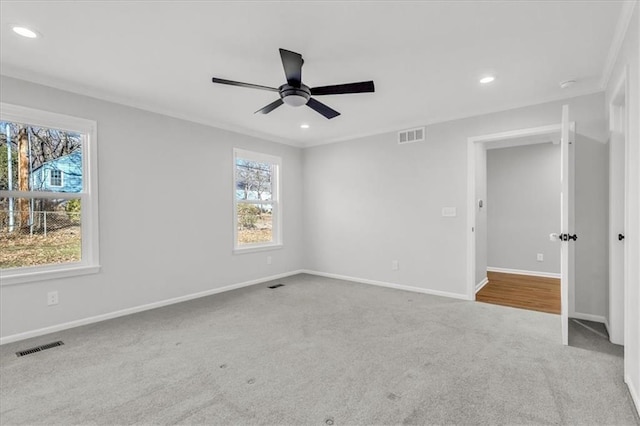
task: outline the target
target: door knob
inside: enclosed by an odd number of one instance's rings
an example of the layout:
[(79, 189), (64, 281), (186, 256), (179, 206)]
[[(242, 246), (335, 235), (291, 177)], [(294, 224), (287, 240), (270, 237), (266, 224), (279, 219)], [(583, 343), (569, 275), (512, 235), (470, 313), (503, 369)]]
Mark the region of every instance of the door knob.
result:
[(620, 241), (624, 240), (625, 236), (622, 234), (618, 234), (618, 240)]

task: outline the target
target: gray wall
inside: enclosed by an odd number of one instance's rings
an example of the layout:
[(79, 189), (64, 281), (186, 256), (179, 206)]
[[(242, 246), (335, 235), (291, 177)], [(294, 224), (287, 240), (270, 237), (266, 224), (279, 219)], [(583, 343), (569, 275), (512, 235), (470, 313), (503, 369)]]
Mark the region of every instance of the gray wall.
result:
[[(101, 272), (99, 274), (0, 287), (1, 335), (6, 336), (239, 283), (296, 270), (302, 268), (301, 185), (302, 178), (300, 149), (250, 137), (9, 78), (1, 77), (1, 101), (94, 120), (98, 123), (98, 157)], [(283, 249), (266, 252), (233, 255), (232, 187), (232, 151), (236, 147), (282, 156)], [(55, 290), (59, 291), (59, 305), (46, 307), (46, 293)], [(272, 265), (266, 263), (266, 255), (272, 256)], [(151, 176), (162, 176), (160, 180), (146, 179)]]
[[(102, 273), (95, 275), (0, 287), (1, 335), (6, 336), (304, 268), (321, 272), (404, 285), (465, 298), (467, 262), (466, 255), (467, 137), (558, 123), (563, 102), (555, 102), (428, 126), (426, 142), (397, 146), (395, 132), (302, 150), (9, 78), (1, 78), (2, 101), (96, 120), (98, 124), (101, 248)], [(233, 146), (283, 156), (284, 249), (269, 252), (274, 264), (266, 265), (266, 253), (232, 255), (231, 179)], [(589, 179), (585, 189), (578, 184), (576, 229), (580, 236), (581, 251), (576, 254), (577, 271), (582, 271), (577, 286), (576, 310), (595, 315), (603, 315), (606, 290), (606, 244), (588, 234), (606, 230), (606, 193)], [(603, 93), (566, 100), (571, 105), (571, 119), (578, 123), (577, 168), (578, 182), (587, 174), (602, 175), (606, 169), (606, 126), (604, 122)], [(147, 206), (155, 206), (172, 193), (183, 206), (181, 227), (169, 226), (175, 220), (174, 211), (146, 212)], [(174, 170), (180, 178), (156, 188), (139, 176), (150, 176), (159, 171)], [(46, 292), (54, 290), (60, 292), (60, 305), (46, 307)], [(457, 217), (441, 217), (442, 207), (457, 207)], [(391, 260), (400, 261), (400, 270), (391, 271)], [(208, 182), (205, 187), (186, 184), (189, 182)]]
[[(576, 255), (577, 282), (576, 311), (595, 315), (605, 315), (607, 278), (607, 246), (599, 241), (606, 232), (607, 197), (606, 178), (597, 186), (586, 174), (598, 176), (606, 174), (607, 163), (606, 144), (607, 134), (603, 93), (580, 97), (427, 126), (426, 142), (403, 145), (397, 145), (395, 132), (304, 149), (305, 266), (309, 269), (326, 273), (408, 286), (415, 288), (464, 296), (466, 292), (466, 251), (467, 137), (560, 123), (563, 103), (570, 104), (570, 120), (577, 122), (576, 149), (576, 232), (581, 235)], [(441, 209), (448, 206), (457, 207), (457, 218), (441, 217)], [(391, 260), (400, 260), (399, 271), (391, 271)]]
[[(487, 154), (487, 200), (488, 258), (487, 263), (490, 267), (549, 273), (560, 273), (560, 244), (549, 240), (549, 233), (560, 232), (560, 195), (561, 191), (560, 168), (560, 145), (546, 143), (497, 149), (488, 149)], [(536, 258), (538, 252), (544, 255), (544, 262), (538, 262)]]

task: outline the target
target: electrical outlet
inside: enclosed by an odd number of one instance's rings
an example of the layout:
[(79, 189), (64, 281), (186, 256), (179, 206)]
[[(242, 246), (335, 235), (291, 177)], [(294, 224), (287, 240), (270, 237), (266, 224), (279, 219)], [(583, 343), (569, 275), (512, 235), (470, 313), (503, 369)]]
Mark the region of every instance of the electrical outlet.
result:
[(538, 253), (537, 256), (537, 260), (538, 262), (542, 262), (544, 261), (544, 257), (542, 253)]
[(267, 265), (271, 265), (272, 263), (272, 258), (271, 256), (267, 256), (266, 261)]
[(59, 302), (58, 296), (58, 292), (56, 291), (52, 291), (47, 293), (47, 304), (48, 306), (57, 305)]
[(391, 269), (394, 270), (399, 270), (399, 264), (398, 260), (392, 260), (391, 265)]

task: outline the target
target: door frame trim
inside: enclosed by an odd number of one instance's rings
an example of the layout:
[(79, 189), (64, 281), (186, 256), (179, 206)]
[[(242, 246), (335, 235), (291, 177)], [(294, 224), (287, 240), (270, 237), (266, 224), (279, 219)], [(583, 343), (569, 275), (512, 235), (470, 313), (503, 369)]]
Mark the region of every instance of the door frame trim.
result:
[[(622, 210), (623, 216), (623, 232), (626, 233), (629, 228), (630, 212), (630, 208), (628, 200), (631, 198), (630, 190), (629, 171), (630, 166), (629, 145), (630, 126), (629, 105), (628, 103), (631, 95), (629, 81), (629, 67), (627, 64), (622, 71), (607, 105), (609, 116), (609, 143), (613, 132), (619, 131), (623, 136), (624, 140), (623, 152), (625, 169), (623, 178), (624, 186), (623, 196), (624, 200), (624, 206)], [(627, 342), (630, 338), (628, 329), (625, 325), (630, 323), (631, 301), (624, 296), (629, 293), (631, 284), (629, 280), (630, 261), (627, 248), (625, 248), (622, 260), (624, 264), (622, 274), (622, 282), (624, 314), (622, 320), (622, 324), (623, 330), (622, 334), (623, 342)], [(619, 111), (621, 104), (621, 98), (624, 98), (624, 112), (622, 116)], [(609, 315), (608, 322), (611, 326), (611, 305), (609, 305)], [(610, 256), (609, 261), (610, 275), (613, 262)], [(625, 372), (629, 368), (626, 364), (629, 357), (625, 356)], [(610, 198), (609, 203), (609, 214), (611, 215), (612, 204)], [(622, 125), (619, 120), (623, 120)], [(609, 179), (611, 179), (611, 169), (610, 174)], [(608, 232), (612, 232), (611, 227)], [(608, 238), (613, 238), (610, 234)], [(618, 332), (614, 330), (616, 336)]]

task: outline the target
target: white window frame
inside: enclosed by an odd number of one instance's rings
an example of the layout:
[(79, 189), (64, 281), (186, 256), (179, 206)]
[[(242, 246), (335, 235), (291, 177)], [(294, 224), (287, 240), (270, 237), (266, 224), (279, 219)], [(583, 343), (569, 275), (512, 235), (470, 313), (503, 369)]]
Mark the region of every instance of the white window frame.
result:
[[(49, 185), (50, 187), (61, 188), (64, 186), (64, 174), (62, 170), (54, 169), (49, 169)], [(54, 185), (53, 182), (53, 172), (59, 172), (60, 174), (60, 184), (58, 185)]]
[[(236, 254), (267, 250), (279, 249), (283, 247), (282, 238), (282, 213), (281, 184), (280, 180), (282, 165), (282, 161), (280, 157), (271, 155), (242, 149), (234, 148), (233, 153), (233, 228), (233, 252)], [(272, 187), (271, 200), (237, 200), (236, 194), (237, 182), (236, 164), (238, 158), (256, 162), (267, 163), (272, 164)], [(238, 204), (268, 204), (272, 205), (272, 242), (247, 244), (238, 245), (238, 231), (237, 208)]]
[(100, 272), (99, 254), (98, 193), (97, 151), (97, 123), (94, 121), (12, 104), (0, 103), (0, 120), (81, 133), (82, 137), (82, 145), (83, 187), (80, 193), (62, 193), (42, 191), (10, 191), (0, 190), (0, 197), (29, 198), (67, 198), (71, 199), (80, 198), (82, 207), (81, 224), (82, 231), (81, 236), (81, 261), (57, 264), (10, 268), (0, 270), (0, 286), (4, 286), (81, 275), (92, 274)]

